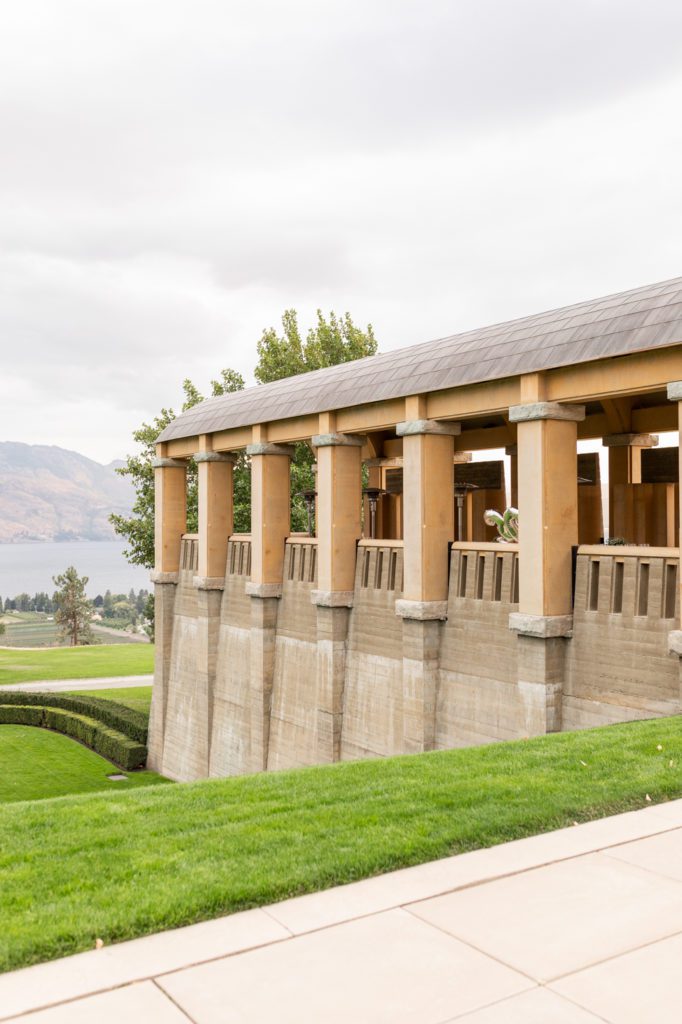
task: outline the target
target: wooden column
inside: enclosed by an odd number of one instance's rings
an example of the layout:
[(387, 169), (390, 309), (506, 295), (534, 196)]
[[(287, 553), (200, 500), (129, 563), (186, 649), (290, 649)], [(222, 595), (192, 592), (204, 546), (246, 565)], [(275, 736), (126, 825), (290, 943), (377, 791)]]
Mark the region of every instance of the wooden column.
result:
[(519, 611), (511, 614), (509, 625), (518, 635), (518, 692), (523, 733), (530, 736), (561, 730), (566, 637), (572, 632), (572, 550), (578, 541), (577, 452), (577, 423), (585, 417), (584, 407), (566, 406), (540, 400), (510, 408), (510, 421), (518, 423), (519, 579)]
[(320, 763), (336, 762), (340, 757), (346, 654), (350, 609), (353, 604), (357, 543), (361, 535), (362, 477), (361, 451), (366, 438), (334, 432), (334, 418), (328, 413), (320, 417), (320, 433), (312, 438), (317, 460), (317, 505), (318, 571), (317, 588), (312, 594), (312, 602), (317, 605), (317, 757)]
[(198, 577), (205, 581), (223, 581), (225, 574), (228, 540), (233, 531), (234, 518), (233, 507), (233, 472), (237, 456), (227, 453), (220, 453), (204, 448), (194, 456), (198, 467), (198, 530), (199, 534)]
[[(402, 677), (403, 701), (403, 748), (406, 753), (434, 749), (436, 729), (436, 699), (441, 621), (447, 618), (449, 544), (454, 540), (454, 436), (461, 431), (458, 423), (415, 418), (397, 425), (396, 433), (403, 438), (404, 557), (403, 599), (396, 601), (396, 613), (403, 618), (403, 654)], [(406, 401), (406, 414), (420, 416), (425, 410), (422, 399), (415, 397)]]
[[(668, 383), (667, 396), (669, 400), (677, 403), (678, 417), (678, 453), (680, 472), (680, 485), (678, 489), (678, 512), (680, 528), (679, 535), (680, 542), (678, 554), (682, 554), (682, 381)], [(678, 567), (677, 585), (678, 583), (677, 618), (677, 629), (672, 631), (668, 634), (669, 652), (676, 654), (682, 659), (682, 633), (680, 629), (680, 609), (682, 609), (682, 558)], [(681, 683), (680, 696), (682, 705), (682, 660), (680, 664), (681, 672)]]
[[(186, 530), (186, 461), (167, 458), (164, 454), (158, 454), (152, 464), (154, 469), (155, 525), (155, 573), (177, 573), (179, 569), (181, 539)], [(160, 444), (157, 448), (166, 448)]]
[(638, 484), (642, 482), (641, 473), (641, 457), (642, 449), (658, 446), (658, 437), (648, 434), (626, 433), (620, 433), (604, 436), (602, 444), (608, 448), (609, 485), (609, 537), (614, 536), (615, 526), (613, 486), (624, 484)]

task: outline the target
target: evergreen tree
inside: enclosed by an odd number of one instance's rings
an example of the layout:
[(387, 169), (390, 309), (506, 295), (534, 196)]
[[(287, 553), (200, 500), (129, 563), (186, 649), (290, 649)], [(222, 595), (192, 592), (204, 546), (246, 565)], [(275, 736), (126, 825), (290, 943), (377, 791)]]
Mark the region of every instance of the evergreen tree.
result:
[(57, 590), (55, 595), (57, 607), (55, 619), (60, 626), (63, 637), (69, 639), (71, 646), (90, 643), (92, 639), (90, 626), (91, 604), (85, 592), (89, 577), (80, 577), (75, 567), (70, 566), (64, 573), (53, 578)]

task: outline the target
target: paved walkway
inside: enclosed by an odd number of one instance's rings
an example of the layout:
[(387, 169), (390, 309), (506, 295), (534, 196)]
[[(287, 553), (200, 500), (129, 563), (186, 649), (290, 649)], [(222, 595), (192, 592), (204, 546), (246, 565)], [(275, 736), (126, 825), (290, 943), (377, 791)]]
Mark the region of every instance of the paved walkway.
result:
[(682, 1010), (682, 800), (412, 868), (197, 925), (144, 938), (0, 976), (0, 1020), (39, 1024), (189, 1024), (445, 1024), (456, 1021), (466, 1024), (634, 1024), (679, 1020)]
[(118, 676), (52, 681), (34, 681), (0, 687), (0, 697), (3, 690), (38, 692), (58, 692), (83, 690), (112, 689), (120, 689), (144, 686), (151, 686), (153, 682), (153, 675)]

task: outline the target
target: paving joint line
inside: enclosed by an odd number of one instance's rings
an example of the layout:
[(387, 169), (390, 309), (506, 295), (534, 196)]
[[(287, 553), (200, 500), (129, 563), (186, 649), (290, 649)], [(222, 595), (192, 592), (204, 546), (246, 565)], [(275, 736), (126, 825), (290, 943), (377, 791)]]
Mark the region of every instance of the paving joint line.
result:
[(153, 984), (156, 988), (170, 1003), (176, 1007), (191, 1024), (197, 1024), (197, 1022), (177, 1001), (177, 1000), (160, 985), (155, 976), (151, 980)]

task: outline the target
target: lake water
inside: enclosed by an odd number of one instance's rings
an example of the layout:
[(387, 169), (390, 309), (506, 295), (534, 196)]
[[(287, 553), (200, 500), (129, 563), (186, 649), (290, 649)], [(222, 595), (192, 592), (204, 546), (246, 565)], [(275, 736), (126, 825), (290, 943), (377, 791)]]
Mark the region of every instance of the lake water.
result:
[(13, 598), (20, 593), (53, 592), (55, 588), (52, 577), (61, 573), (72, 564), (81, 575), (88, 575), (87, 594), (91, 597), (104, 593), (108, 589), (115, 593), (127, 593), (132, 588), (137, 591), (141, 589), (152, 590), (149, 570), (142, 567), (130, 565), (123, 556), (124, 545), (118, 541), (110, 542), (81, 542), (14, 544), (0, 544), (0, 596)]

